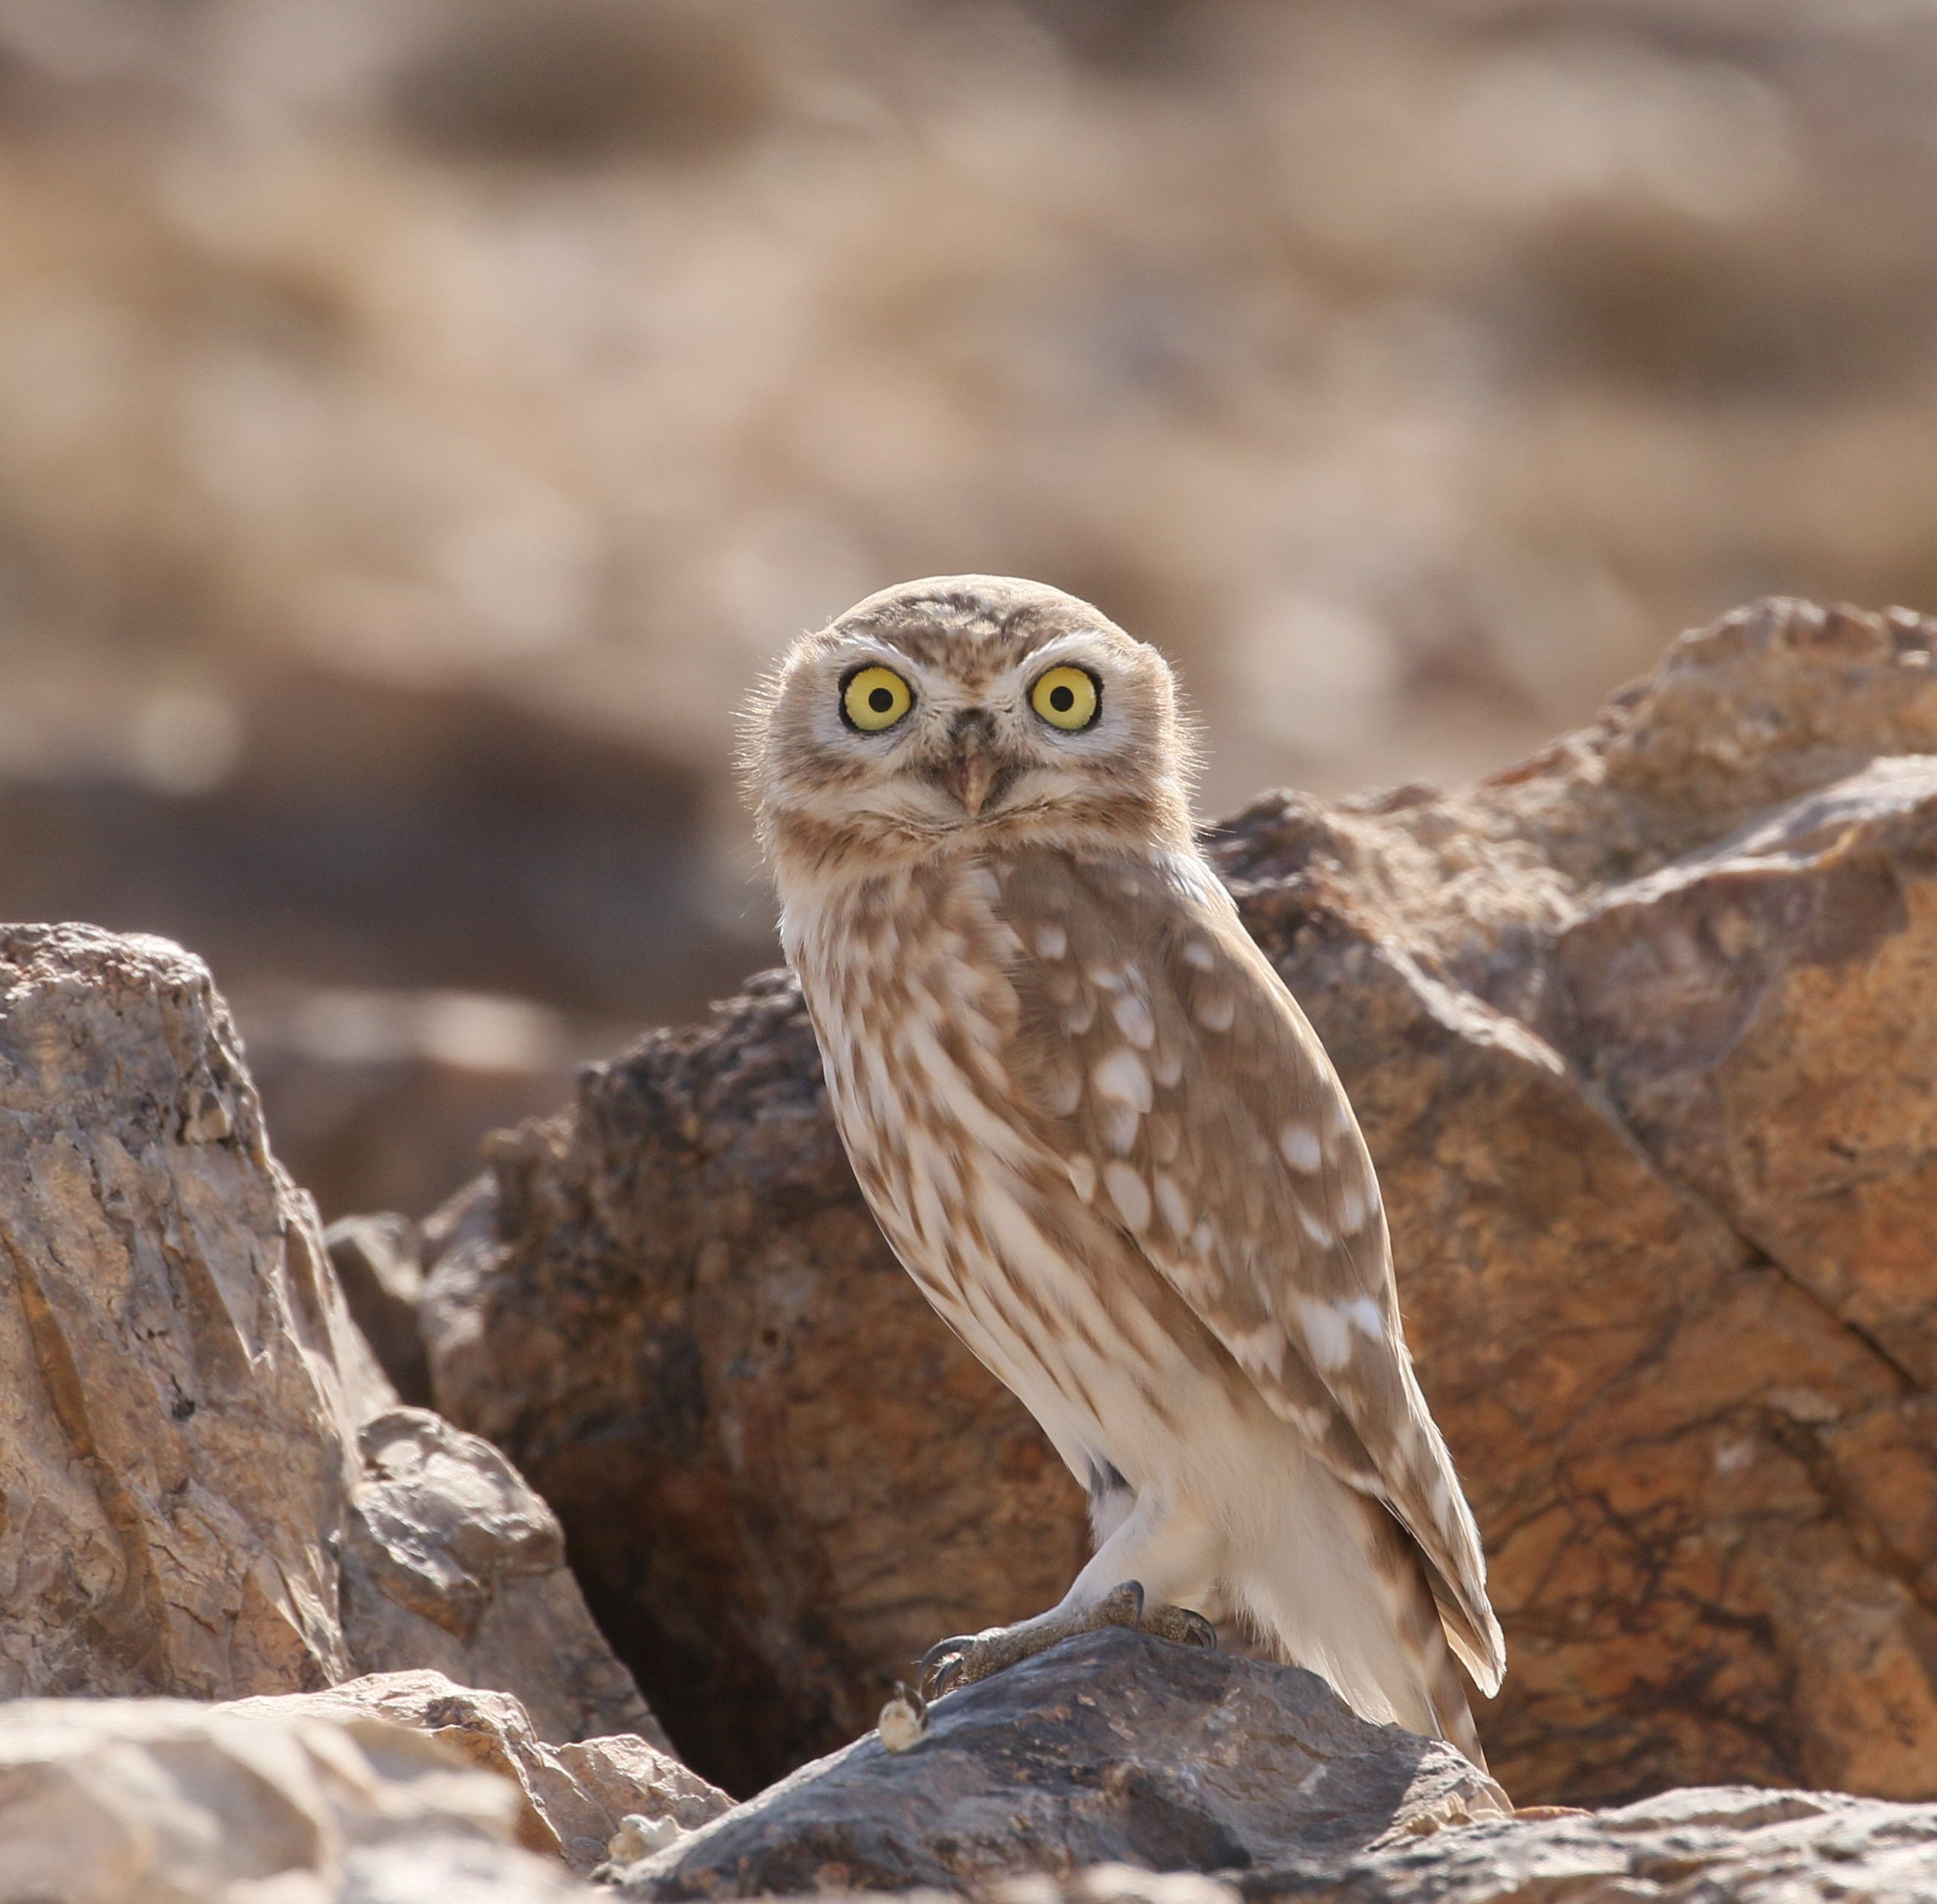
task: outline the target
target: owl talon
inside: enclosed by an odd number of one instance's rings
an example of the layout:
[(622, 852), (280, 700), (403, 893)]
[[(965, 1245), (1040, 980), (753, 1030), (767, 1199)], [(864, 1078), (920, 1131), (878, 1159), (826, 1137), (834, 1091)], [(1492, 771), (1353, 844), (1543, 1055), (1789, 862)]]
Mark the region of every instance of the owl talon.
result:
[(1178, 1605), (1166, 1604), (1148, 1608), (1138, 1623), (1139, 1629), (1178, 1645), (1214, 1651), (1218, 1649), (1215, 1627), (1204, 1615), (1192, 1609)]
[(916, 1677), (916, 1687), (923, 1700), (932, 1702), (953, 1687), (978, 1641), (978, 1636), (959, 1636), (939, 1642), (929, 1649), (920, 1663)]
[[(1075, 1609), (1057, 1609), (1008, 1627), (990, 1628), (977, 1635), (955, 1636), (938, 1642), (925, 1654), (917, 1670), (917, 1682), (921, 1696), (931, 1702), (957, 1687), (975, 1683), (1049, 1649), (1062, 1641), (1113, 1624), (1135, 1628), (1143, 1623), (1145, 1594), (1139, 1582), (1125, 1581), (1098, 1600)], [(1166, 1608), (1156, 1610), (1164, 1614), (1181, 1614), (1182, 1610)]]

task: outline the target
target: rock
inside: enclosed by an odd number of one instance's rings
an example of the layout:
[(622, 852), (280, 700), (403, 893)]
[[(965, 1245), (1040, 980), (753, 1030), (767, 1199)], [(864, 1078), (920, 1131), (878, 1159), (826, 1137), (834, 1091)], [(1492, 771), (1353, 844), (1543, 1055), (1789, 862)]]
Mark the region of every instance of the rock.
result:
[(671, 1750), (629, 1674), (619, 1664), (593, 1624), (565, 1560), (557, 1519), (495, 1448), (425, 1409), (399, 1408), (365, 1423), (358, 1434), (364, 1474), (353, 1493), (348, 1537), (344, 1546), (342, 1603), (346, 1643), (359, 1671), (369, 1674), (417, 1666), (438, 1669), (465, 1686), (489, 1687), (517, 1696), (539, 1738), (556, 1744), (611, 1733), (638, 1733), (663, 1754)]
[(520, 1799), (516, 1786), (472, 1769), (447, 1744), (356, 1709), (319, 1714), (300, 1699), (211, 1707), (171, 1699), (26, 1701), (0, 1706), (0, 1898), (14, 1904), (435, 1904), (457, 1897), (501, 1904), (562, 1904), (593, 1896), (560, 1867), (514, 1845)]
[(1480, 1821), (1344, 1858), (1311, 1857), (1218, 1878), (1159, 1875), (1123, 1866), (1092, 1868), (1064, 1881), (1026, 1878), (993, 1887), (987, 1896), (1013, 1904), (1528, 1904), (1532, 1899), (1656, 1899), (1670, 1904), (1917, 1904), (1930, 1896), (1937, 1856), (1937, 1807), (1906, 1805), (1821, 1793), (1725, 1787), (1681, 1790), (1603, 1813)]
[(402, 1402), (427, 1406), (430, 1399), (428, 1365), (418, 1327), (417, 1310), (424, 1281), (416, 1226), (408, 1218), (393, 1212), (340, 1218), (325, 1231), (324, 1243), (352, 1317)]
[[(1593, 726), (1494, 779), (1444, 796), (1417, 787), (1338, 804), (1278, 793), (1257, 800), (1213, 835), (1219, 869), (1341, 1066), (1381, 1172), (1410, 1339), (1487, 1536), (1511, 1663), (1503, 1696), (1479, 1715), (1493, 1769), (1520, 1799), (1610, 1802), (1697, 1780), (1837, 1786), (1899, 1799), (1937, 1794), (1937, 1447), (1928, 1215), (1937, 1193), (1937, 662), (1931, 623), (1773, 602), (1687, 637)], [(699, 1768), (741, 1790), (865, 1730), (905, 1663), (938, 1636), (1037, 1611), (1060, 1593), (1084, 1548), (1081, 1500), (1021, 1410), (950, 1339), (889, 1258), (858, 1199), (825, 1111), (813, 1038), (787, 979), (761, 979), (702, 1027), (657, 1035), (585, 1080), (569, 1111), (498, 1141), (490, 1173), (439, 1219), (423, 1320), (439, 1405), (503, 1445), (559, 1511), (593, 1606)]]
[(1503, 1792), (1448, 1745), (1362, 1721), (1316, 1675), (1299, 1670), (1171, 1644), (1134, 1631), (1112, 1628), (1078, 1639), (937, 1703), (928, 1739), (909, 1752), (890, 1754), (871, 1736), (814, 1764), (624, 1873), (621, 1889), (640, 1898), (735, 1897), (851, 1888), (963, 1890), (1026, 1872), (1067, 1875), (1086, 1865), (1118, 1861), (1159, 1871), (1253, 1869), (1305, 1852), (1331, 1858), (1458, 1821), (1511, 1813)]
[(556, 1519), (496, 1450), (422, 1409), (402, 1408), (346, 1311), (311, 1204), (274, 1163), (227, 1014), (202, 963), (163, 940), (118, 938), (86, 926), (0, 928), (0, 1392), (9, 1399), (0, 1426), (0, 1694), (162, 1693), (214, 1699), (318, 1689), (358, 1673), (427, 1666), (518, 1695), (547, 1740), (632, 1732), (663, 1742), (633, 1683), (594, 1628), (568, 1570)]
[(699, 1827), (727, 1808), (732, 1802), (659, 1747), (632, 1733), (557, 1744), (545, 1742), (520, 1702), (506, 1693), (471, 1690), (433, 1670), (369, 1675), (322, 1692), (253, 1699), (220, 1709), (242, 1716), (341, 1721), (369, 1715), (424, 1733), (468, 1762), (511, 1781), (523, 1798), (514, 1818), (516, 1842), (587, 1875), (606, 1860), (608, 1845), (629, 1816), (662, 1824), (673, 1834)]
[(340, 1626), (335, 1545), (345, 1530), (356, 1467), (345, 1368), (360, 1351), (328, 1268), (313, 1210), (275, 1168), (229, 1020), (202, 963), (160, 939), (117, 938), (86, 926), (11, 926), (0, 937), (0, 1478), (8, 1514), (0, 1539), (0, 1693), (173, 1693), (213, 1698), (323, 1686), (353, 1670)]

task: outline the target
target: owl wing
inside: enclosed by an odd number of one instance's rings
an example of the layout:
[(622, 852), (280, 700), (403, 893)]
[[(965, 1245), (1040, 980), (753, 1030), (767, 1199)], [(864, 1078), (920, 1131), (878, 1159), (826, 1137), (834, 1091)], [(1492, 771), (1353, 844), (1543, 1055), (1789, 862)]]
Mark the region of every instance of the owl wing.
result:
[(1165, 863), (1041, 854), (1011, 861), (1001, 876), (1000, 911), (1020, 943), (1012, 972), (1020, 1008), (1015, 1063), (1040, 1134), (1073, 1164), (1072, 1175), (1202, 1321), (1278, 1415), (1296, 1426), (1342, 1481), (1384, 1504), (1418, 1545), (1451, 1644), (1483, 1690), (1496, 1690), (1504, 1669), (1504, 1643), (1486, 1595), (1484, 1561), (1472, 1516), (1414, 1374), (1399, 1321), (1386, 1221), (1370, 1157), (1340, 1080), (1296, 1002), (1245, 931), (1230, 899), (1202, 860), (1179, 856)]

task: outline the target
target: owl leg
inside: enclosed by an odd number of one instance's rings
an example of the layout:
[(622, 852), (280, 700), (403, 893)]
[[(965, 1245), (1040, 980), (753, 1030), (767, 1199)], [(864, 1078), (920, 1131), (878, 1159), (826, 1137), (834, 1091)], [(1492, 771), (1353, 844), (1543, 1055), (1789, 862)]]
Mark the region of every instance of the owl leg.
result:
[(1130, 1625), (1177, 1643), (1215, 1648), (1215, 1630), (1202, 1614), (1174, 1601), (1205, 1596), (1215, 1576), (1216, 1542), (1204, 1523), (1166, 1510), (1148, 1495), (1141, 1498), (1100, 1547), (1057, 1607), (1013, 1626), (942, 1641), (925, 1656), (920, 1670), (920, 1689), (928, 1699), (987, 1678), (1072, 1637), (1109, 1625)]
[(956, 1687), (978, 1681), (1049, 1649), (1063, 1640), (1112, 1625), (1138, 1627), (1144, 1613), (1144, 1594), (1138, 1582), (1125, 1581), (1098, 1599), (1074, 1608), (1062, 1605), (1015, 1624), (943, 1640), (929, 1650), (919, 1668), (919, 1685), (923, 1696), (931, 1700)]

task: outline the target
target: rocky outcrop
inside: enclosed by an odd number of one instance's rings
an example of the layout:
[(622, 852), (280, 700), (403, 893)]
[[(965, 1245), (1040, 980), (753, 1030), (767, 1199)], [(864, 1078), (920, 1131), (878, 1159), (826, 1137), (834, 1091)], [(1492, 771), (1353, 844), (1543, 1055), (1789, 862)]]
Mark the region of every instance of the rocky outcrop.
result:
[(547, 1742), (519, 1700), (505, 1693), (471, 1690), (432, 1670), (367, 1675), (321, 1692), (253, 1699), (217, 1709), (223, 1715), (293, 1723), (319, 1721), (350, 1724), (371, 1717), (408, 1727), (453, 1749), (462, 1760), (510, 1781), (522, 1799), (513, 1820), (516, 1842), (587, 1875), (605, 1861), (611, 1842), (627, 1821), (658, 1826), (668, 1839), (694, 1830), (727, 1810), (731, 1801), (662, 1750), (631, 1733), (557, 1744)]
[(933, 1708), (929, 1736), (911, 1751), (890, 1754), (871, 1736), (814, 1766), (624, 1873), (626, 1894), (649, 1899), (747, 1896), (832, 1889), (972, 1889), (1026, 1872), (1067, 1875), (1086, 1866), (1118, 1862), (1153, 1870), (1215, 1871), (1266, 1866), (1302, 1852), (1338, 1860), (1372, 1844), (1512, 1809), (1500, 1789), (1447, 1745), (1363, 1721), (1311, 1673), (1177, 1645), (1125, 1629), (1105, 1629), (949, 1696)]
[(496, 1451), (424, 1410), (402, 1408), (347, 1314), (310, 1202), (277, 1168), (227, 1014), (202, 964), (168, 943), (74, 926), (0, 929), (0, 1392), (8, 1399), (0, 1425), (0, 1695), (166, 1693), (214, 1699), (320, 1688), (359, 1673), (429, 1666), (519, 1696), (539, 1736), (553, 1743), (629, 1732), (664, 1743), (635, 1685), (595, 1629), (565, 1564), (556, 1520)]
[[(1254, 932), (1304, 1002), (1344, 1071), (1382, 1172), (1411, 1339), (1487, 1533), (1512, 1669), (1481, 1726), (1496, 1772), (1519, 1799), (1614, 1799), (1683, 1781), (1817, 1784), (1909, 1798), (1937, 1791), (1937, 1491), (1927, 1212), (1937, 1205), (1937, 665), (1929, 623), (1772, 603), (1687, 638), (1599, 721), (1511, 772), (1451, 796), (1414, 787), (1341, 805), (1272, 795), (1217, 830), (1214, 852)], [(863, 1730), (904, 1663), (936, 1636), (1035, 1610), (1061, 1590), (1084, 1547), (1081, 1501), (1025, 1414), (947, 1335), (889, 1258), (859, 1201), (825, 1111), (811, 1032), (789, 982), (769, 977), (699, 1028), (658, 1036), (587, 1079), (570, 1112), (499, 1141), (490, 1175), (435, 1224), (426, 1323), (439, 1405), (502, 1445), (559, 1511), (592, 1602), (699, 1767), (742, 1790)]]
[(346, 1646), (360, 1672), (433, 1667), (465, 1685), (494, 1688), (520, 1699), (540, 1739), (557, 1743), (620, 1733), (636, 1734), (662, 1753), (671, 1749), (635, 1684), (594, 1627), (565, 1558), (557, 1519), (495, 1448), (425, 1409), (398, 1408), (364, 1423), (357, 1436), (362, 1473), (352, 1493), (347, 1539), (341, 1550), (342, 1607)]
[(0, 1388), (10, 1399), (0, 1435), (0, 1480), (9, 1511), (0, 1539), (0, 1690), (8, 1694), (164, 1693), (216, 1698), (322, 1686), (353, 1670), (341, 1630), (335, 1545), (348, 1524), (358, 1381), (380, 1383), (335, 1295), (312, 1210), (274, 1168), (229, 1023), (201, 963), (162, 940), (117, 938), (83, 926), (0, 930)]
[(74, 1904), (255, 1904), (268, 1897), (296, 1904), (487, 1897), (495, 1904), (564, 1904), (593, 1896), (556, 1863), (515, 1845), (521, 1799), (516, 1784), (471, 1768), (449, 1744), (355, 1708), (322, 1713), (299, 1699), (211, 1707), (175, 1699), (31, 1700), (0, 1706), (0, 1896)]
[(1153, 1871), (1120, 1863), (1059, 1875), (1034, 1875), (1002, 1880), (977, 1893), (989, 1904), (1525, 1904), (1573, 1899), (1591, 1904), (1925, 1904), (1937, 1863), (1937, 1809), (1823, 1793), (1735, 1787), (1680, 1790), (1612, 1811), (1481, 1821), (1423, 1835), (1392, 1838), (1374, 1849), (1341, 1856), (1323, 1853), (1215, 1875)]

